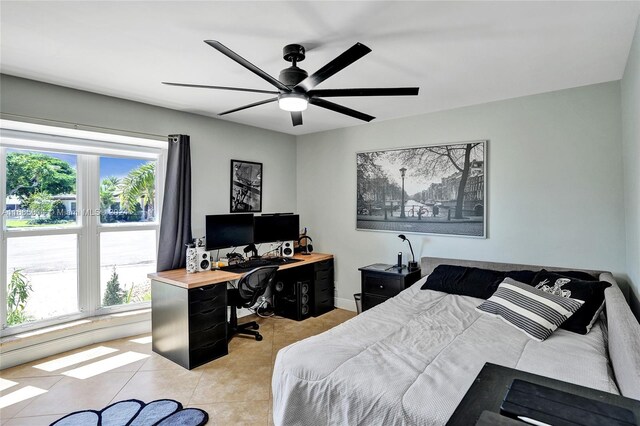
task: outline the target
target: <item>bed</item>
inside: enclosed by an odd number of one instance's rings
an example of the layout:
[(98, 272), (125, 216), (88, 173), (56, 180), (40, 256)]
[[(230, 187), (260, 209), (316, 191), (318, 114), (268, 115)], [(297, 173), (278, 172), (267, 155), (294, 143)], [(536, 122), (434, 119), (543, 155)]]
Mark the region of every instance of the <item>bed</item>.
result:
[[(640, 327), (630, 311), (610, 272), (587, 271), (614, 284), (605, 291), (607, 318), (597, 322), (586, 336), (559, 329), (544, 342), (536, 342), (498, 319), (480, 313), (474, 309), (484, 300), (421, 289), (426, 276), (399, 295), (326, 332), (283, 348), (277, 355), (272, 381), (275, 425), (444, 425), (485, 363), (489, 362), (613, 393), (640, 399)], [(429, 274), (438, 264), (453, 264), (501, 270), (531, 269), (543, 267), (427, 258), (422, 261), (423, 273)]]

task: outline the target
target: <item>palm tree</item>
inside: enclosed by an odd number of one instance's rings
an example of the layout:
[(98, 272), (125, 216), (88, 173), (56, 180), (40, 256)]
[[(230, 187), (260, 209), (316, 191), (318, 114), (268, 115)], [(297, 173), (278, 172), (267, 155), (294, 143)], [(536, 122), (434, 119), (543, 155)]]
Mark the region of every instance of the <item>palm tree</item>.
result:
[(155, 162), (149, 162), (135, 169), (131, 170), (127, 176), (122, 179), (122, 192), (120, 196), (122, 207), (130, 213), (136, 212), (138, 205), (142, 207), (144, 220), (149, 219), (153, 213), (155, 197)]
[(116, 177), (111, 176), (102, 180), (100, 186), (100, 201), (102, 210), (106, 210), (110, 209), (115, 202), (115, 198), (114, 193), (117, 191), (120, 184), (120, 180)]

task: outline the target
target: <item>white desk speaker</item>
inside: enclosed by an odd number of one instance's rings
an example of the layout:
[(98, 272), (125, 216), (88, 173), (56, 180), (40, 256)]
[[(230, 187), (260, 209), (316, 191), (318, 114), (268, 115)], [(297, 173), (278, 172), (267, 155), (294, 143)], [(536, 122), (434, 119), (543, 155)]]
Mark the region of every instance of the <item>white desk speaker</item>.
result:
[(281, 253), (282, 257), (293, 257), (294, 253), (294, 241), (284, 241), (281, 248)]
[(197, 254), (196, 258), (197, 268), (198, 272), (209, 271), (211, 268), (210, 252), (205, 250), (201, 247), (197, 247)]

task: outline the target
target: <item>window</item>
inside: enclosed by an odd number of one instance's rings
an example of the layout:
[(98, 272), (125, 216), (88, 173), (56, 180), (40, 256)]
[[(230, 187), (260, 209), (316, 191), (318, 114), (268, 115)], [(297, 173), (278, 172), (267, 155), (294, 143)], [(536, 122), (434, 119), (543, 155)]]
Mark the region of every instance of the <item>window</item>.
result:
[[(103, 308), (114, 306), (148, 302), (151, 298), (151, 281), (147, 278), (147, 274), (156, 270), (156, 244), (157, 232), (155, 223), (156, 213), (156, 162), (138, 158), (124, 158), (100, 157), (100, 223), (105, 226), (99, 227), (100, 241), (100, 301)], [(149, 223), (153, 224), (151, 228), (142, 226)], [(128, 225), (135, 225), (134, 230)]]
[(156, 165), (155, 161), (148, 161), (144, 159), (100, 157), (100, 204), (101, 210), (100, 219), (101, 223), (153, 222), (155, 218), (155, 189), (156, 185), (155, 172)]
[(0, 204), (3, 213), (0, 253), (0, 277), (7, 277), (0, 287), (2, 334), (6, 335), (74, 319), (149, 306), (151, 295), (147, 274), (155, 271), (164, 155), (164, 143), (146, 140), (142, 143), (130, 137), (123, 143), (105, 141), (103, 133), (97, 140), (85, 138), (87, 132), (83, 132), (83, 138), (51, 137), (52, 130), (40, 133), (6, 129), (3, 125), (0, 143)]
[[(100, 282), (101, 306), (105, 307), (148, 302), (151, 296), (151, 284), (146, 274), (155, 271), (156, 261), (156, 245), (157, 233), (155, 224), (151, 229), (143, 228), (142, 224), (155, 222), (156, 214), (156, 162), (138, 158), (116, 158), (103, 156), (99, 158), (100, 168), (100, 222), (103, 226), (99, 228), (100, 238)], [(135, 225), (135, 230), (131, 230), (131, 225)]]
[(7, 242), (7, 262), (8, 272), (7, 281), (8, 285), (7, 326), (14, 326), (29, 322), (44, 320), (67, 315), (79, 312), (78, 299), (78, 234), (70, 234), (31, 236), (9, 238)]
[(76, 224), (76, 218), (75, 213), (72, 209), (76, 203), (77, 173), (77, 155), (28, 150), (8, 149), (6, 153), (6, 203), (12, 213), (6, 217), (6, 228), (47, 227)]
[[(156, 271), (156, 230), (142, 230), (140, 231), (114, 232), (102, 232), (100, 240), (100, 256), (101, 296), (102, 306), (108, 306), (149, 301), (151, 296), (151, 284), (146, 274)], [(115, 292), (119, 288), (120, 294)]]
[[(6, 251), (7, 315), (5, 324), (9, 327), (79, 313), (78, 298), (78, 222), (70, 203), (76, 200), (77, 176), (77, 155), (31, 150), (7, 149), (5, 155), (6, 185), (6, 204), (13, 206), (4, 213), (6, 229), (31, 231), (27, 232), (13, 232), (7, 242)], [(56, 229), (55, 234), (43, 232)]]

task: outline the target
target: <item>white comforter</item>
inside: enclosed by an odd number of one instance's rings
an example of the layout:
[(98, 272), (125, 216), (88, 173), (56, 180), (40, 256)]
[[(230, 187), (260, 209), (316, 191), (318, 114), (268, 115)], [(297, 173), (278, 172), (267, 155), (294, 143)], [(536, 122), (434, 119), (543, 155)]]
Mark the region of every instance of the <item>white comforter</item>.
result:
[(599, 321), (586, 337), (559, 329), (545, 342), (533, 341), (519, 331), (496, 318), (481, 314), (474, 309), (483, 300), (420, 289), (424, 278), (401, 294), (324, 333), (293, 344), (278, 352), (272, 378), (274, 423), (281, 425), (444, 425), (486, 361), (609, 392), (618, 393), (609, 367), (604, 330)]

